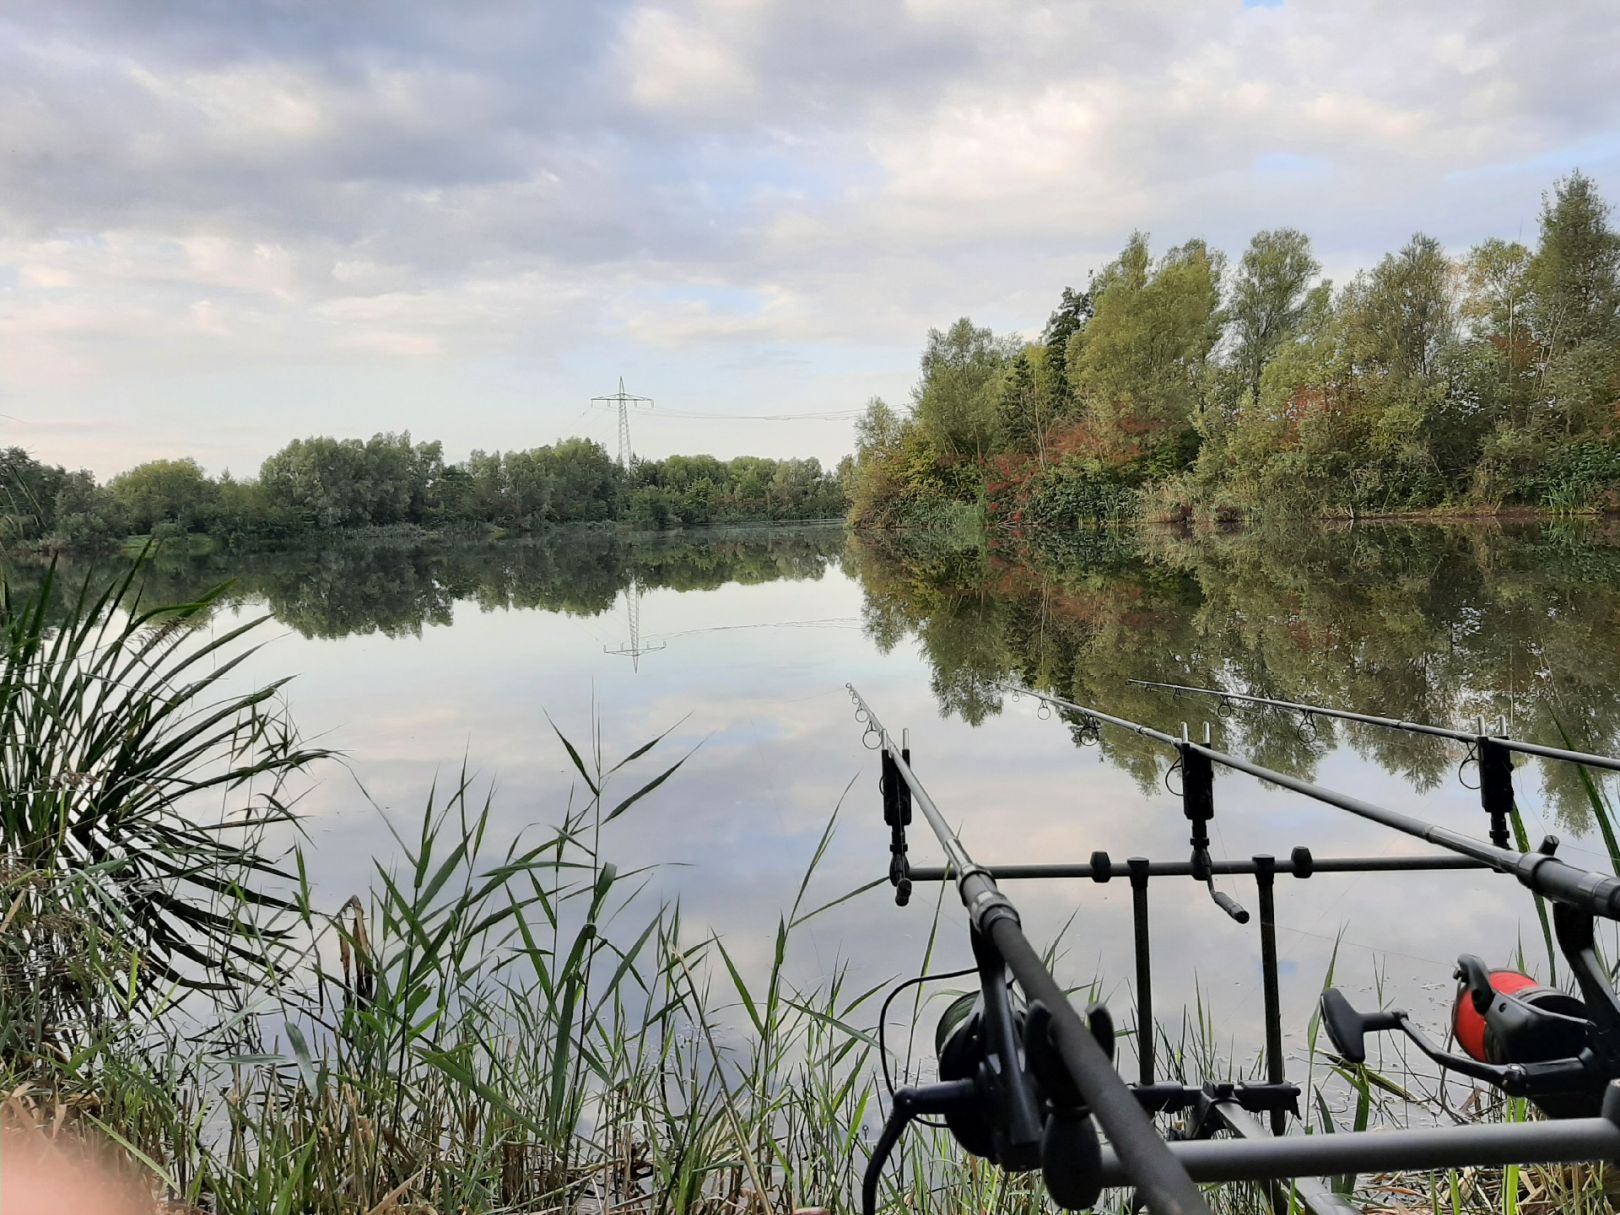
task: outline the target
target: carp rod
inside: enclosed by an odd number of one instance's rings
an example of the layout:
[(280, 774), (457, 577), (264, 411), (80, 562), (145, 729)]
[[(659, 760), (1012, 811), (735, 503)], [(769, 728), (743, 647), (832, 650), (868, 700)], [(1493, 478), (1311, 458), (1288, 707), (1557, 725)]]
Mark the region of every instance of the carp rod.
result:
[(1126, 682), (1134, 685), (1214, 698), (1226, 703), (1237, 702), (1298, 712), (1307, 718), (1317, 716), (1343, 720), (1457, 741), (1472, 745), (1483, 743), (1497, 746), (1508, 752), (1620, 772), (1620, 758), (1539, 744), (1506, 736), (1504, 732), (1489, 734), (1482, 728), (1472, 732), (1420, 722), (1391, 718), (1215, 688), (1207, 688), (1157, 681), (1131, 679)]
[[(1113, 1019), (1101, 1004), (1077, 1014), (1023, 933), (1018, 913), (997, 886), (996, 877), (1080, 875), (1017, 872), (1034, 866), (988, 869), (973, 860), (913, 772), (909, 739), (897, 743), (853, 685), (846, 686), (881, 762), (883, 814), (891, 833), (890, 877), (899, 906), (908, 902), (912, 878), (953, 881), (967, 913), (980, 991), (952, 1004), (935, 1030), (939, 1082), (893, 1090), (890, 1112), (862, 1176), (862, 1211), (874, 1215), (881, 1172), (912, 1118), (935, 1113), (964, 1150), (1012, 1172), (1038, 1169), (1057, 1206), (1076, 1211), (1094, 1205), (1104, 1186), (1131, 1185), (1154, 1214), (1208, 1211), (1193, 1182), (1245, 1181), (1265, 1184), (1274, 1204), (1290, 1195), (1315, 1215), (1345, 1215), (1356, 1210), (1315, 1177), (1358, 1172), (1620, 1159), (1620, 1040), (1620, 1007), (1594, 954), (1593, 915), (1620, 916), (1620, 881), (1566, 866), (1548, 853), (1519, 854), (1290, 778), (1161, 731), (1041, 694), (1036, 697), (1080, 714), (1092, 732), (1105, 723), (1178, 747), (1195, 844), (1191, 862), (1128, 861), (1134, 894), (1142, 898), (1150, 874), (1251, 873), (1261, 889), (1262, 964), (1267, 979), (1268, 1075), (1266, 1083), (1156, 1083), (1147, 1057), (1142, 1082), (1127, 1085), (1115, 1069)], [(1357, 1062), (1367, 1033), (1400, 1030), (1439, 1065), (1536, 1101), (1555, 1122), (1303, 1136), (1283, 1134), (1287, 1114), (1298, 1116), (1301, 1090), (1283, 1077), (1274, 948), (1265, 948), (1274, 918), (1269, 896), (1274, 872), (1308, 878), (1315, 865), (1321, 872), (1434, 868), (1500, 868), (1553, 900), (1559, 938), (1586, 1001), (1522, 984), (1510, 990), (1471, 955), (1459, 959), (1458, 1036), (1469, 1056), (1452, 1055), (1434, 1046), (1402, 1011), (1357, 1012), (1335, 988), (1322, 998), (1323, 1023), (1342, 1057)], [(1298, 847), (1289, 861), (1213, 862), (1200, 844), (1212, 805), (1206, 775), (1218, 762), (1299, 790), (1452, 850), (1427, 858), (1353, 858), (1316, 862)], [(948, 861), (945, 868), (924, 874), (907, 863), (905, 833), (916, 806)], [(1107, 880), (1112, 865), (1100, 851), (1088, 871), (1093, 881)], [(1160, 1133), (1151, 1116), (1186, 1113), (1186, 1122)], [(1136, 941), (1141, 974), (1146, 924), (1141, 920)], [(1253, 1115), (1270, 1113), (1270, 1132)], [(1102, 1147), (1093, 1121), (1109, 1136)]]
[(1217, 712), (1230, 705), (1280, 709), (1300, 714), (1305, 722), (1322, 717), (1463, 743), (1471, 749), (1469, 759), (1477, 763), (1480, 776), (1479, 790), (1482, 805), (1491, 818), (1491, 841), (1501, 847), (1509, 846), (1509, 821), (1515, 805), (1511, 779), (1514, 753), (1620, 773), (1620, 758), (1543, 745), (1507, 736), (1504, 720), (1496, 734), (1487, 733), (1482, 720), (1474, 732), (1430, 724), (1230, 691), (1158, 681), (1131, 679), (1130, 684), (1169, 691), (1176, 694), (1202, 696), (1218, 700)]
[[(883, 755), (885, 808), (909, 817), (912, 804), (920, 810), (956, 874), (956, 886), (970, 923), (984, 1009), (978, 1027), (980, 1065), (942, 1084), (899, 1092), (863, 1181), (863, 1209), (874, 1211), (879, 1169), (911, 1118), (926, 1112), (991, 1124), (982, 1140), (990, 1156), (1005, 1167), (1028, 1170), (1040, 1164), (1052, 1195), (1071, 1210), (1090, 1207), (1100, 1191), (1101, 1148), (1087, 1114), (1102, 1125), (1119, 1163), (1154, 1215), (1208, 1215), (1209, 1209), (1183, 1166), (1178, 1163), (1098, 1041), (1099, 1031), (1111, 1044), (1112, 1030), (1082, 1020), (1023, 932), (1020, 917), (989, 871), (974, 862), (908, 764), (908, 748), (900, 749), (853, 685), (846, 685), (869, 734), (876, 734)], [(1005, 975), (1009, 971), (1031, 1005), (1021, 1027), (1008, 999)], [(1046, 1077), (1044, 1096), (1031, 1071), (1044, 1048)], [(1042, 1100), (1061, 1111), (1043, 1119)], [(1033, 1032), (1044, 1021), (1045, 1033)]]
[[(1003, 685), (1010, 692), (1031, 697), (1080, 716), (1083, 721), (1116, 727), (1162, 743), (1179, 751), (1186, 781), (1202, 773), (1202, 764), (1218, 766), (1246, 774), (1445, 849), (1501, 873), (1512, 875), (1533, 892), (1582, 912), (1610, 919), (1620, 919), (1620, 879), (1570, 865), (1551, 855), (1559, 841), (1550, 835), (1536, 851), (1521, 851), (1496, 842), (1486, 842), (1447, 827), (1319, 785), (1189, 740), (1061, 698), (1014, 685)], [(1620, 769), (1620, 761), (1605, 758), (1605, 765)]]

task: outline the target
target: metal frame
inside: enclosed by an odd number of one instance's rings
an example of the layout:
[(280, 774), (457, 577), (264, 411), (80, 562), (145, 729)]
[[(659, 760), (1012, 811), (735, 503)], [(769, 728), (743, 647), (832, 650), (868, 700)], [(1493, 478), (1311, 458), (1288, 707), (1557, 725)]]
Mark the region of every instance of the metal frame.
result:
[[(1210, 868), (1215, 875), (1246, 875), (1255, 877), (1258, 910), (1265, 1025), (1267, 1082), (1273, 1085), (1287, 1084), (1283, 1054), (1275, 907), (1275, 878), (1280, 875), (1306, 880), (1317, 874), (1486, 870), (1485, 864), (1462, 856), (1432, 855), (1315, 858), (1306, 847), (1297, 847), (1286, 860), (1260, 853), (1247, 861), (1215, 861)], [(1136, 1045), (1138, 1056), (1138, 1084), (1145, 1086), (1156, 1084), (1150, 923), (1148, 891), (1151, 879), (1195, 876), (1191, 861), (1156, 861), (1134, 856), (1119, 867), (1102, 851), (1086, 863), (996, 866), (995, 873), (999, 881), (1066, 879), (1088, 879), (1100, 885), (1122, 877), (1132, 886), (1133, 953), (1136, 982)], [(946, 881), (953, 877), (950, 867), (919, 867), (906, 870), (910, 882)], [(1270, 1109), (1270, 1133), (1280, 1136), (1286, 1131), (1286, 1110)]]
[[(900, 748), (852, 686), (858, 716), (877, 737), (885, 758), (885, 777), (905, 782), (910, 802), (921, 813), (947, 857), (981, 957), (981, 969), (996, 970), (992, 980), (999, 984), (1003, 967), (1031, 1001), (1040, 1001), (1052, 1015), (1051, 1037), (1065, 1069), (1088, 1108), (1108, 1136), (1116, 1157), (1154, 1215), (1208, 1215), (1208, 1208), (1184, 1168), (1177, 1164), (1145, 1113), (1023, 933), (1016, 909), (1000, 892), (990, 871), (975, 864), (909, 766), (909, 748)], [(887, 811), (890, 786), (884, 786)]]
[[(1293, 1200), (1319, 1215), (1355, 1210), (1313, 1178), (1350, 1172), (1620, 1159), (1620, 1081), (1607, 1085), (1599, 1116), (1526, 1124), (1287, 1136), (1287, 1113), (1296, 1112), (1299, 1089), (1285, 1080), (1277, 973), (1275, 886), (1279, 874), (1302, 880), (1319, 873), (1487, 870), (1514, 875), (1524, 886), (1554, 902), (1561, 944), (1572, 961), (1589, 948), (1592, 917), (1620, 918), (1620, 879), (1567, 865), (1552, 855), (1558, 841), (1550, 837), (1536, 852), (1520, 852), (1496, 842), (1500, 800), (1492, 807), (1490, 843), (1244, 760), (1182, 738), (1027, 688), (1010, 688), (1073, 715), (1072, 724), (1094, 733), (1104, 724), (1153, 739), (1177, 750), (1192, 854), (1185, 862), (1132, 857), (1119, 866), (1103, 851), (1084, 862), (1003, 866), (993, 872), (973, 861), (911, 769), (909, 738), (899, 748), (853, 685), (848, 687), (858, 715), (881, 753), (884, 815), (890, 830), (890, 879), (902, 906), (916, 881), (953, 881), (968, 912), (983, 981), (987, 955), (998, 975), (1003, 962), (1028, 1001), (1050, 1012), (1062, 1062), (1083, 1100), (1109, 1137), (1093, 1172), (1104, 1185), (1131, 1184), (1154, 1213), (1208, 1210), (1187, 1180), (1262, 1182), (1280, 1205), (1290, 1187), (1271, 1184), (1294, 1178)], [(1190, 877), (1205, 884), (1214, 902), (1241, 924), (1249, 913), (1213, 883), (1217, 875), (1255, 878), (1266, 1027), (1266, 1083), (1189, 1088), (1155, 1081), (1148, 888), (1153, 878)], [(996, 879), (1087, 879), (1102, 884), (1119, 877), (1131, 883), (1137, 986), (1139, 1080), (1126, 1086), (1092, 1036), (1098, 1022), (1083, 1023), (1023, 936), (1016, 913)], [(1284, 860), (1263, 853), (1244, 861), (1210, 858), (1207, 825), (1214, 812), (1213, 772), (1218, 767), (1246, 773), (1443, 848), (1431, 855), (1317, 858), (1300, 846)], [(945, 866), (910, 867), (905, 832), (915, 805), (946, 853)], [(875, 1197), (875, 1170), (889, 1152), (922, 1090), (901, 1090), (862, 1191), (869, 1207)], [(1143, 1114), (1193, 1110), (1189, 1138), (1167, 1144)], [(1493, 739), (1533, 755), (1555, 750)], [(1590, 973), (1581, 984), (1589, 1000), (1597, 996)], [(1606, 985), (1607, 1010), (1620, 1009)], [(964, 1090), (940, 1099), (965, 1100)], [(1237, 1138), (1208, 1139), (1219, 1131)]]

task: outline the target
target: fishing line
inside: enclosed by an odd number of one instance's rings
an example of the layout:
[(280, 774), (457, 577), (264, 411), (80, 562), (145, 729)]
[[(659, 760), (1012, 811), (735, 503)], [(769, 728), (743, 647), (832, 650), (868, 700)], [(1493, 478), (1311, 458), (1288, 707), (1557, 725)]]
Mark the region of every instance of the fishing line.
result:
[[(970, 966), (959, 970), (923, 974), (904, 981), (898, 985), (887, 995), (881, 1007), (877, 1028), (881, 1067), (886, 1090), (892, 1102), (896, 1090), (893, 1082), (886, 1043), (886, 1020), (892, 1002), (905, 990), (929, 981), (940, 981), (977, 974), (977, 967)], [(935, 1129), (948, 1129), (943, 1122), (918, 1117), (917, 1122)]]
[(1338, 941), (1343, 944), (1362, 949), (1371, 954), (1397, 957), (1447, 969), (1456, 965), (1455, 958), (1447, 961), (1393, 949), (1378, 948), (1346, 937), (1332, 936), (1278, 923), (1276, 927), (1280, 930), (1329, 942)]

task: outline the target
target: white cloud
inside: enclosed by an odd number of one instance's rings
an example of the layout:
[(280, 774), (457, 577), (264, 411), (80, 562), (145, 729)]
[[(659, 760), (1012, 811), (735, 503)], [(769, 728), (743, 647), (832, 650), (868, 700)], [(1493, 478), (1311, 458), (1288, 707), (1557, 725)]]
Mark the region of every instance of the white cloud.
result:
[(632, 10), (625, 22), (621, 69), (632, 96), (644, 108), (655, 112), (674, 111), (700, 115), (716, 113), (745, 102), (756, 89), (754, 75), (736, 45), (714, 27), (726, 14), (712, 11), (684, 17), (664, 8), (645, 7)]

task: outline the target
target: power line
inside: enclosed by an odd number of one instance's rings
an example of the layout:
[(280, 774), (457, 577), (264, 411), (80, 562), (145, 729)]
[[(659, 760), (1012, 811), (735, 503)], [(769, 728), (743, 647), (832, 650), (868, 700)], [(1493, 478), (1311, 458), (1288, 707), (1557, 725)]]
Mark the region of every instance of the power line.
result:
[(648, 639), (656, 638), (671, 639), (704, 633), (765, 628), (859, 628), (861, 618), (852, 616), (800, 620), (772, 621), (699, 627), (674, 632), (647, 634)]
[(666, 418), (693, 419), (732, 421), (847, 421), (857, 419), (861, 414), (862, 410), (840, 410), (834, 411), (746, 415), (738, 414), (673, 411), (662, 411), (659, 416)]

